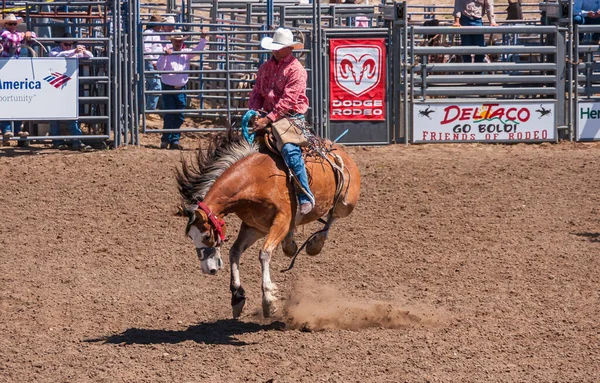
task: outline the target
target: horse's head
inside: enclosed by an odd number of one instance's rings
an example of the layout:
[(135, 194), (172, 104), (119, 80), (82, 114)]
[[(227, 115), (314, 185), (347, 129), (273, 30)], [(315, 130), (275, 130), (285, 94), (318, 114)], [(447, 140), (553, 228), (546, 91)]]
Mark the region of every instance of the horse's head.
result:
[(223, 263), (220, 252), (221, 246), (225, 238), (226, 225), (222, 219), (214, 215), (205, 203), (199, 202), (197, 206), (184, 209), (184, 213), (189, 219), (186, 228), (186, 235), (190, 237), (195, 244), (197, 255), (201, 263), (201, 271), (206, 274), (215, 275), (223, 267)]

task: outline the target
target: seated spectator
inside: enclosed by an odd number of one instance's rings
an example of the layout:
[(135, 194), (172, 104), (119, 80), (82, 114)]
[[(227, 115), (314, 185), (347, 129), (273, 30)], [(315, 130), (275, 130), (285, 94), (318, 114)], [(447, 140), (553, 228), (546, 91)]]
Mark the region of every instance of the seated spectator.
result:
[[(573, 6), (573, 22), (578, 25), (600, 25), (600, 0), (575, 0)], [(592, 44), (599, 44), (600, 33), (592, 33)], [(579, 35), (580, 44), (583, 43), (583, 35), (581, 32)]]
[[(62, 40), (55, 43), (60, 44), (49, 52), (50, 57), (84, 58), (90, 58), (94, 55), (82, 45), (77, 45), (77, 41), (73, 40)], [(83, 134), (76, 120), (66, 121), (69, 129), (69, 135), (76, 136), (80, 136)], [(60, 136), (61, 134), (60, 125), (61, 121), (54, 120), (50, 122), (50, 136)], [(91, 150), (90, 146), (85, 144), (79, 140), (72, 141), (72, 150), (87, 151)], [(63, 140), (55, 139), (54, 138), (52, 147), (56, 149), (65, 150), (70, 148)], [(61, 38), (68, 39), (73, 39), (73, 35), (70, 33), (65, 33)]]
[[(23, 20), (17, 17), (13, 14), (9, 12), (0, 22), (2, 29), (0, 32), (0, 57), (19, 57), (21, 50), (21, 43), (28, 42), (37, 37), (34, 32), (28, 31), (22, 33), (17, 31), (17, 27)], [(14, 121), (14, 134), (11, 128), (11, 121), (0, 121), (0, 129), (3, 137), (2, 146), (10, 146), (9, 140), (16, 134), (21, 137), (25, 137), (30, 134), (22, 129), (23, 121)], [(22, 140), (17, 143), (17, 146), (24, 147), (29, 146), (29, 141)]]
[[(55, 43), (60, 44), (56, 47), (51, 49), (49, 53), (49, 57), (57, 57), (80, 58), (90, 58), (94, 57), (92, 53), (86, 49), (84, 45), (76, 45), (78, 41), (70, 40), (62, 41), (55, 41)], [(74, 36), (70, 33), (64, 33), (61, 38), (69, 39), (73, 39)]]
[[(187, 73), (177, 73), (190, 70), (190, 61), (204, 49), (206, 45), (206, 33), (202, 32), (201, 39), (194, 49), (184, 48), (184, 43), (185, 37), (180, 30), (175, 30), (170, 38), (173, 47), (165, 49), (165, 55), (161, 55), (158, 60), (157, 67), (158, 71), (168, 71), (172, 73), (166, 73), (161, 75), (161, 79), (164, 91), (179, 91), (172, 93), (163, 93), (163, 105), (164, 109), (171, 110), (178, 109), (183, 111), (186, 107), (186, 95), (184, 92), (189, 76)], [(161, 149), (167, 149), (181, 150), (180, 139), (180, 133), (164, 133), (161, 138)], [(179, 113), (165, 113), (163, 129), (179, 129), (184, 121), (184, 112)]]

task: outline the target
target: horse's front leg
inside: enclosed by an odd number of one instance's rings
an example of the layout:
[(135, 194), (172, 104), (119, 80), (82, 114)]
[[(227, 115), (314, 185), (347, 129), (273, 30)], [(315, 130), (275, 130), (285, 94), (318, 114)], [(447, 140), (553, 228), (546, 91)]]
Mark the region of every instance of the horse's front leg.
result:
[(281, 241), (283, 240), (290, 229), (290, 223), (291, 217), (284, 214), (279, 214), (274, 220), (271, 228), (259, 255), (259, 259), (261, 264), (262, 274), (262, 301), (263, 315), (266, 319), (276, 312), (275, 303), (277, 299), (276, 296), (277, 286), (271, 281), (270, 272), (270, 265), (271, 255)]
[(245, 292), (241, 284), (239, 270), (241, 256), (244, 251), (258, 240), (263, 237), (265, 234), (243, 223), (242, 223), (237, 237), (229, 252), (230, 268), (230, 289), (232, 294), (231, 303), (233, 315), (234, 318), (238, 318), (242, 313), (245, 302)]

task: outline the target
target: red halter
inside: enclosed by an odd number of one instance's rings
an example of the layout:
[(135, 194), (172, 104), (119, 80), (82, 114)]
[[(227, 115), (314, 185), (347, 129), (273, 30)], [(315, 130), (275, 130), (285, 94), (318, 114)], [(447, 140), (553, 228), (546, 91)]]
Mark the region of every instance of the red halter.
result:
[(225, 236), (223, 232), (223, 225), (225, 225), (224, 221), (216, 216), (204, 202), (198, 202), (198, 207), (207, 214), (207, 216), (218, 236), (219, 241), (218, 239), (217, 243), (223, 242), (225, 240)]

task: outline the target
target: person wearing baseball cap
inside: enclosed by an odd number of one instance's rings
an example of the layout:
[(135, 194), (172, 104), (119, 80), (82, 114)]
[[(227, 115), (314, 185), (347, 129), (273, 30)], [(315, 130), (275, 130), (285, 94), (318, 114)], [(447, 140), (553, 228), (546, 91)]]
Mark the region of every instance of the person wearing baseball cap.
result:
[(306, 94), (307, 78), (306, 70), (293, 54), (293, 50), (302, 49), (303, 43), (294, 39), (293, 32), (289, 29), (280, 27), (276, 29), (273, 37), (264, 37), (260, 44), (262, 48), (272, 52), (272, 57), (259, 68), (255, 84), (249, 96), (249, 109), (263, 113), (255, 120), (254, 129), (257, 134), (263, 133), (267, 126), (271, 126), (277, 145), (288, 167), (295, 175), (301, 186), (298, 196), (300, 214), (306, 215), (314, 208), (315, 200), (309, 187), (308, 178), (300, 146), (308, 146), (307, 133), (304, 118), (309, 106)]

